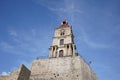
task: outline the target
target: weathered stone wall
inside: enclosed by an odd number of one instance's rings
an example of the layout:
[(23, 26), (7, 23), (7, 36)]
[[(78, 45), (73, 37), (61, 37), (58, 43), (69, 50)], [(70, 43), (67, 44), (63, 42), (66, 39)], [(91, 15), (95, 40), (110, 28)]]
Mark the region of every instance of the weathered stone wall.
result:
[(17, 80), (29, 80), (30, 74), (31, 73), (28, 68), (27, 68), (22, 64), (20, 68), (20, 70)]
[(19, 69), (17, 69), (15, 70), (8, 75), (6, 76), (2, 76), (1, 75), (0, 80), (17, 80), (19, 73)]
[[(58, 58), (44, 59), (34, 60), (31, 67), (31, 75), (30, 75), (30, 71), (23, 65), (20, 66), (22, 67), (18, 70), (16, 70), (13, 72), (8, 76), (4, 76), (0, 77), (0, 80), (91, 80), (97, 80), (97, 76), (96, 75), (92, 70), (88, 64), (79, 56), (74, 56), (76, 57), (64, 57)], [(29, 79), (29, 75), (30, 77), (30, 79)]]
[[(88, 64), (79, 56), (76, 56), (72, 57), (66, 57), (56, 58), (44, 59), (34, 60), (31, 67), (31, 75), (30, 75), (30, 71), (23, 65), (20, 66), (22, 67), (18, 70), (16, 70), (13, 72), (8, 76), (4, 76), (0, 77), (0, 80), (93, 80), (97, 80), (97, 76), (96, 75), (92, 70)], [(30, 76), (30, 79), (29, 78)]]
[(0, 76), (0, 80), (8, 80), (6, 79), (10, 76)]
[(11, 75), (4, 76), (0, 76), (0, 80), (29, 80), (30, 75), (30, 71), (22, 64), (20, 68), (21, 69), (17, 69), (15, 70), (11, 73), (9, 74)]
[(31, 67), (31, 75), (30, 80), (97, 80), (97, 77), (96, 76), (88, 64), (79, 56), (74, 56), (76, 57), (64, 57), (58, 58), (44, 59), (34, 60)]

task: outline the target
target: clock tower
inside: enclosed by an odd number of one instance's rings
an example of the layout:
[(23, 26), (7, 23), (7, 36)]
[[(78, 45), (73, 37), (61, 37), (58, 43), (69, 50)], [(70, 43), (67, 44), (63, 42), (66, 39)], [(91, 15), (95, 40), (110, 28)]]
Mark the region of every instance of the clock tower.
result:
[(52, 58), (63, 57), (74, 56), (78, 55), (76, 53), (76, 47), (74, 43), (74, 36), (72, 31), (72, 27), (70, 26), (69, 25), (66, 20), (64, 20), (61, 25), (57, 28), (55, 30), (53, 40), (52, 46), (50, 46), (49, 51), (50, 49), (50, 53), (49, 57)]

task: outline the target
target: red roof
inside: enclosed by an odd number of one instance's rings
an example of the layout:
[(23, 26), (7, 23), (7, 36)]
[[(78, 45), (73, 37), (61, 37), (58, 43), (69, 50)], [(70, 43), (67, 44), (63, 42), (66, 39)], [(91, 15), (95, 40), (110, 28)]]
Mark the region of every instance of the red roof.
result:
[(57, 28), (63, 28), (70, 27), (65, 19), (60, 26)]

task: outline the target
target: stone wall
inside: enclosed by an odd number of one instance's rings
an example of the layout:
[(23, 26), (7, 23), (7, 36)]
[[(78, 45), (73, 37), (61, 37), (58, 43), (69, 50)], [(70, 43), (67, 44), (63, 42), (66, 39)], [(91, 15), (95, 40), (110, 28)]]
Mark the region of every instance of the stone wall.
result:
[(28, 69), (22, 64), (20, 68), (20, 70), (17, 80), (29, 80), (30, 74), (32, 72), (28, 71), (30, 70)]
[(6, 76), (0, 76), (0, 80), (17, 80), (19, 73), (19, 69), (17, 69), (15, 70), (8, 75)]
[[(92, 70), (88, 64), (79, 56), (76, 56), (72, 57), (68, 57), (52, 58), (44, 59), (34, 60), (31, 67), (31, 75), (30, 75), (30, 71), (23, 65), (21, 65), (20, 69), (18, 69), (14, 71), (8, 76), (4, 76), (0, 77), (0, 80), (94, 80), (98, 80), (96, 75)], [(29, 78), (30, 76), (30, 79)]]
[(5, 76), (0, 76), (0, 80), (29, 80), (30, 75), (30, 71), (22, 64), (20, 67), (20, 69), (17, 69), (10, 73), (9, 75)]
[(0, 80), (7, 80), (9, 76), (0, 76)]
[(74, 56), (76, 57), (64, 57), (58, 58), (44, 59), (34, 60), (31, 67), (31, 75), (30, 80), (97, 80), (97, 78), (95, 74), (87, 63), (79, 56)]

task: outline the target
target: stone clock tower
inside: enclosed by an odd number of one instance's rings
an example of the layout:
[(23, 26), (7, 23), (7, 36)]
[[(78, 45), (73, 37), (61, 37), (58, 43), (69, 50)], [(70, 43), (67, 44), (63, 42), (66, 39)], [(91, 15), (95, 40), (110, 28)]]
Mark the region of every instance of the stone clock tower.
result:
[(45, 58), (33, 60), (30, 70), (28, 69), (23, 65), (19, 68), (21, 69), (16, 70), (13, 72), (8, 76), (4, 76), (0, 77), (0, 80), (98, 80), (96, 73), (94, 73), (94, 72), (90, 66), (81, 56), (76, 54), (76, 47), (74, 43), (74, 38), (71, 26), (69, 26), (66, 20), (64, 20), (61, 25), (57, 28), (56, 27), (55, 32), (54, 34), (52, 46), (49, 47), (50, 53), (49, 58)]
[(76, 47), (74, 43), (74, 36), (72, 31), (72, 27), (70, 26), (69, 25), (66, 20), (64, 20), (61, 25), (57, 28), (56, 27), (53, 39), (53, 43), (51, 47), (49, 48), (50, 52), (49, 58), (50, 57), (51, 58), (62, 57), (75, 56), (76, 54)]

